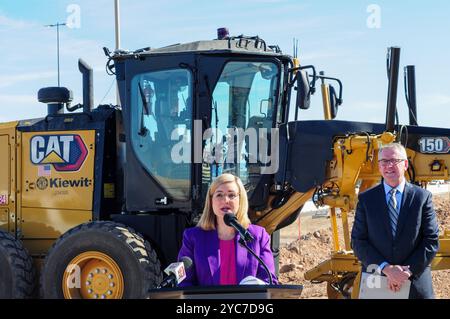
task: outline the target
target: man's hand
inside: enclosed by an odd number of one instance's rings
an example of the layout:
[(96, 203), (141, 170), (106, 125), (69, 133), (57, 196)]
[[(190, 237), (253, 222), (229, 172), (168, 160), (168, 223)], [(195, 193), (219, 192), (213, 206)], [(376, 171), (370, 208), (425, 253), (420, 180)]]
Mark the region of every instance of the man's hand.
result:
[(406, 272), (409, 276), (408, 278), (412, 276), (412, 273), (409, 268), (411, 267), (408, 265), (406, 266), (400, 266), (403, 268), (404, 272)]
[(400, 291), (401, 287), (412, 274), (410, 270), (409, 271), (409, 266), (392, 265), (388, 265), (386, 266), (385, 266), (382, 272), (387, 276), (388, 280), (388, 286), (390, 290), (396, 292)]

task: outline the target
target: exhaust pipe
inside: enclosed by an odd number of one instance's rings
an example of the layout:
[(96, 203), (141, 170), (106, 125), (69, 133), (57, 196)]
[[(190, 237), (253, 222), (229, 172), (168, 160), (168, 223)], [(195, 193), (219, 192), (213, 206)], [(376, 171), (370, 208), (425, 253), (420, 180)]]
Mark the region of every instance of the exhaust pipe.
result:
[(49, 104), (51, 103), (47, 104), (47, 115), (50, 116), (62, 114), (64, 114), (64, 104), (62, 103)]
[(79, 69), (83, 76), (83, 112), (86, 113), (90, 113), (93, 107), (93, 70), (84, 60), (80, 59), (79, 58), (78, 63)]
[(408, 107), (409, 113), (409, 124), (413, 126), (418, 126), (417, 115), (416, 89), (415, 72), (415, 65), (409, 65), (404, 68), (405, 91), (405, 95)]
[(388, 62), (387, 60), (388, 68), (388, 79), (389, 77), (388, 88), (387, 110), (386, 113), (386, 131), (393, 132), (395, 127), (396, 106), (397, 98), (398, 79), (399, 71), (400, 51), (400, 47), (390, 47), (388, 53)]

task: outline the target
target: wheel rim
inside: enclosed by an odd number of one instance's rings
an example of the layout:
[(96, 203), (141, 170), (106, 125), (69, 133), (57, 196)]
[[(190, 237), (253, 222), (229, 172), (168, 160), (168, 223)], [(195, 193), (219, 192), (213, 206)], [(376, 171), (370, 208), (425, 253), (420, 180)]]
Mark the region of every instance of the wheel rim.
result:
[(123, 275), (121, 269), (113, 259), (107, 255), (103, 253), (95, 251), (88, 251), (80, 254), (73, 259), (66, 268), (63, 277), (62, 285), (64, 298), (69, 299), (119, 299), (123, 297), (124, 283)]

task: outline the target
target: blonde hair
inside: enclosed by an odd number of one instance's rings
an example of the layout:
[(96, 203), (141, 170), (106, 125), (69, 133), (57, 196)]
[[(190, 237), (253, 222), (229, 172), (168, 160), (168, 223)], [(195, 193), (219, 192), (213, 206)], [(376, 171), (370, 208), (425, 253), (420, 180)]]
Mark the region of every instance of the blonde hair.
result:
[(246, 191), (242, 182), (239, 177), (235, 176), (231, 174), (226, 173), (217, 177), (210, 186), (207, 193), (204, 209), (197, 226), (205, 230), (211, 230), (216, 229), (216, 217), (213, 211), (212, 201), (212, 197), (215, 192), (220, 185), (227, 183), (234, 182), (238, 186), (239, 190), (239, 207), (236, 213), (236, 217), (239, 222), (244, 228), (248, 228), (251, 223), (247, 213), (248, 209), (248, 199)]
[(402, 159), (406, 160), (407, 159), (407, 155), (406, 150), (404, 146), (398, 143), (391, 143), (384, 145), (380, 148), (379, 147), (378, 158), (381, 159), (382, 151), (386, 149), (391, 149), (395, 151), (401, 155), (402, 157)]

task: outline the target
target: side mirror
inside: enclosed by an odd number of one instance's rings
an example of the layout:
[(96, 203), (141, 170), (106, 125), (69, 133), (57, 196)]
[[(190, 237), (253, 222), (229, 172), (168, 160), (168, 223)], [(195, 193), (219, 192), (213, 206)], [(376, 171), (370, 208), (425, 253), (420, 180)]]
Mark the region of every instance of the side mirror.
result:
[(301, 109), (309, 109), (310, 105), (311, 90), (310, 87), (309, 77), (307, 72), (303, 70), (298, 70), (296, 81), (297, 89), (297, 91), (296, 106), (300, 108)]
[(339, 103), (338, 105), (338, 99), (336, 95), (336, 92), (333, 86), (330, 85), (329, 88), (329, 93), (331, 117), (334, 120), (337, 115)]

